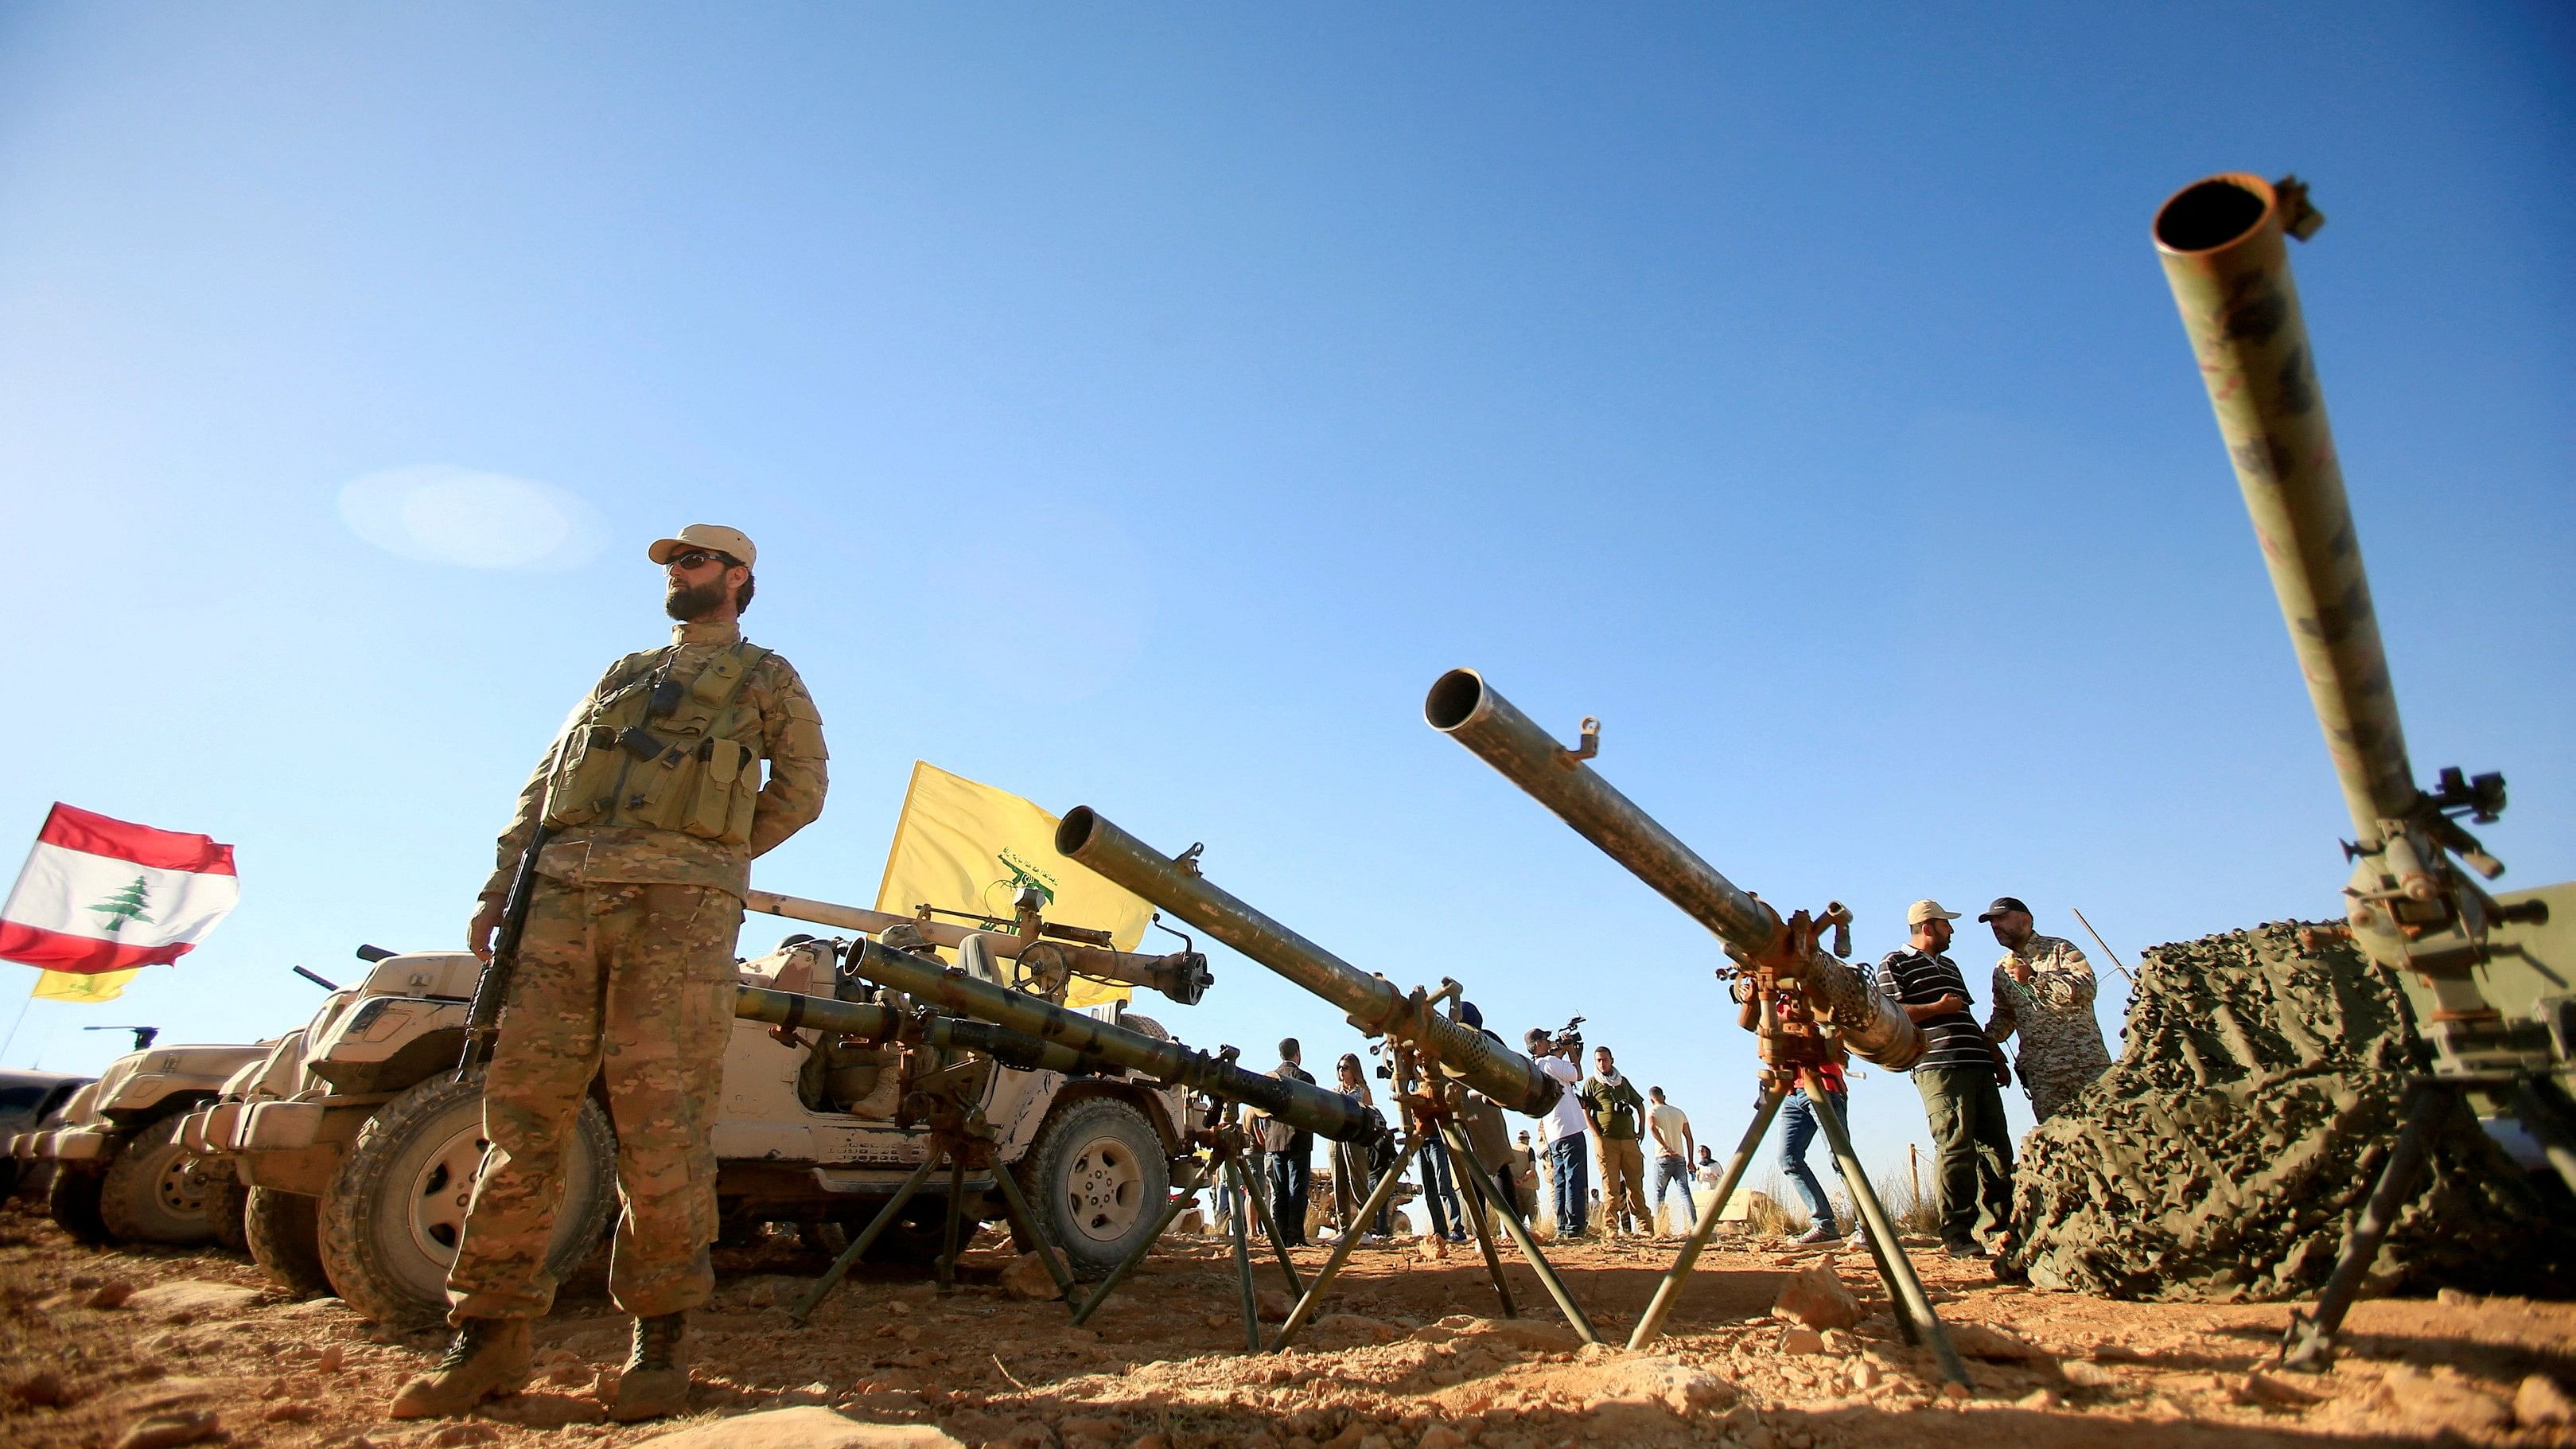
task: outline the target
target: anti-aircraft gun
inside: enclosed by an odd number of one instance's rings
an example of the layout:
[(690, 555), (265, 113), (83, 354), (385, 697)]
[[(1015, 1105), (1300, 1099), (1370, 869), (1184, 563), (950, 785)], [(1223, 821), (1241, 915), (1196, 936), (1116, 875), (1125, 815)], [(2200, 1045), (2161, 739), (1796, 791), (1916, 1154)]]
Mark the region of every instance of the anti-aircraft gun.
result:
[[(791, 1036), (810, 1028), (827, 1038), (915, 1047), (906, 1059), (924, 1066), (904, 1080), (896, 1121), (930, 1132), (933, 1150), (795, 1308), (800, 1322), (900, 1215), (942, 1162), (951, 1170), (942, 1278), (957, 1258), (963, 1179), (968, 1172), (989, 1170), (1013, 1227), (1032, 1243), (1044, 1243), (1012, 1174), (994, 1161), (994, 1132), (978, 1108), (986, 1063), (1076, 1075), (1130, 1073), (1198, 1093), (1213, 1103), (1240, 1103), (1333, 1140), (1370, 1143), (1387, 1135), (1383, 1119), (1336, 1092), (1243, 1069), (1230, 1048), (1212, 1054), (1059, 1005), (1031, 978), (1016, 987), (999, 984), (990, 953), (1036, 937), (953, 931), (958, 966), (866, 939), (827, 942), (841, 977), (875, 984), (903, 1000), (850, 1000), (743, 985), (737, 988), (736, 1014)], [(1267, 1214), (1245, 1177), (1243, 1131), (1220, 1112), (1191, 1124), (1184, 1146), (1210, 1155), (1163, 1205), (1152, 1227), (1089, 1295), (1075, 1303), (1074, 1323), (1085, 1321), (1133, 1270), (1199, 1186), (1223, 1179)], [(760, 892), (755, 907), (823, 924), (904, 926), (910, 919)], [(1248, 1348), (1260, 1347), (1246, 1224), (1236, 1215), (1233, 1232)], [(1306, 1290), (1275, 1228), (1268, 1235), (1293, 1292)], [(1089, 972), (1143, 974), (1132, 956), (1086, 962)], [(1070, 1303), (1076, 1286), (1052, 1253), (1040, 1255)], [(1204, 981), (1204, 959), (1192, 951), (1180, 979)]]
[[(1837, 903), (1783, 917), (1773, 907), (1730, 881), (1588, 766), (1599, 750), (1599, 721), (1584, 720), (1578, 749), (1565, 748), (1472, 670), (1458, 668), (1438, 678), (1425, 698), (1425, 719), (1435, 729), (1459, 741), (1715, 935), (1732, 963), (1717, 974), (1737, 981), (1759, 1006), (1757, 1032), (1763, 1064), (1758, 1111), (1729, 1162), (1717, 1195), (1721, 1205), (1740, 1182), (1789, 1089), (1804, 1084), (1868, 1232), (1869, 1246), (1906, 1338), (1929, 1346), (1945, 1376), (1966, 1385), (1967, 1374), (1941, 1326), (1816, 1072), (1833, 1042), (1874, 1063), (1901, 1070), (1921, 1058), (1925, 1041), (1918, 1026), (1836, 953), (1848, 951), (1849, 911)], [(1632, 1350), (1654, 1339), (1715, 1228), (1718, 1212), (1702, 1214), (1631, 1335)]]
[(2323, 222), (2300, 182), (2224, 173), (2188, 185), (2165, 202), (2154, 219), (2154, 242), (2185, 324), (2354, 827), (2341, 930), (2405, 990), (2416, 1032), (2432, 1049), (2431, 1071), (2411, 1083), (2397, 1140), (2311, 1317), (2295, 1317), (2282, 1348), (2287, 1365), (2321, 1369), (2332, 1357), (2335, 1334), (2386, 1234), (2421, 1182), (2436, 1134), (2458, 1121), (2463, 1100), (2482, 1114), (2517, 1117), (2571, 1189), (2576, 1186), (2576, 882), (2499, 896), (2481, 886), (2505, 870), (2459, 822), (2492, 823), (2507, 803), (2503, 776), (2443, 769), (2429, 792), (2416, 782), (2283, 237), (2308, 238)]
[[(1439, 1008), (1459, 995), (1454, 982), (1434, 993), (1418, 986), (1409, 993), (1350, 964), (1205, 880), (1199, 865), (1200, 847), (1166, 857), (1085, 805), (1065, 813), (1055, 836), (1057, 852), (1200, 929), (1346, 1012), (1352, 1024), (1370, 1037), (1384, 1037), (1406, 1129), (1405, 1156), (1415, 1155), (1435, 1136), (1449, 1155), (1471, 1201), (1464, 1204), (1504, 1316), (1518, 1313), (1484, 1215), (1490, 1204), (1563, 1315), (1584, 1342), (1598, 1342), (1596, 1332), (1515, 1211), (1489, 1188), (1460, 1124), (1470, 1090), (1509, 1110), (1537, 1116), (1551, 1109), (1563, 1089), (1537, 1063)], [(1269, 1345), (1274, 1351), (1288, 1343), (1307, 1320), (1359, 1233), (1346, 1233)], [(1402, 1174), (1391, 1170), (1378, 1179), (1355, 1221), (1367, 1223), (1385, 1206)]]

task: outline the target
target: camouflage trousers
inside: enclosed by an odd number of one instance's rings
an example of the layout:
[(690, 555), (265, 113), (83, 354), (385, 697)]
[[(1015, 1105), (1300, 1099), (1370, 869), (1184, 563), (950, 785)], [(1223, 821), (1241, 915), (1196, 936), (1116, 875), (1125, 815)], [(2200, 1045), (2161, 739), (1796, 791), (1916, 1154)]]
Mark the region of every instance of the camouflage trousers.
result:
[(1651, 1230), (1653, 1215), (1646, 1203), (1644, 1165), (1641, 1142), (1634, 1138), (1623, 1139), (1596, 1138), (1602, 1183), (1602, 1209), (1605, 1229), (1615, 1223), (1624, 1228), (1633, 1223), (1638, 1231)]
[(2083, 1090), (2110, 1068), (2108, 1058), (2088, 1054), (2068, 1059), (2044, 1059), (2025, 1052), (2015, 1063), (2031, 1100), (2035, 1117), (2042, 1122), (2049, 1120), (2074, 1101)]
[(557, 1287), (544, 1261), (564, 1188), (563, 1145), (594, 1078), (602, 1079), (618, 1142), (616, 1167), (621, 1204), (609, 1286), (618, 1307), (640, 1318), (678, 1312), (704, 1304), (714, 1287), (709, 1251), (716, 1232), (714, 1119), (733, 1016), (733, 947), (742, 917), (740, 902), (726, 891), (692, 886), (627, 884), (580, 886), (539, 880), (485, 1083), (484, 1128), (488, 1144), (448, 1283), (450, 1319), (542, 1317)]

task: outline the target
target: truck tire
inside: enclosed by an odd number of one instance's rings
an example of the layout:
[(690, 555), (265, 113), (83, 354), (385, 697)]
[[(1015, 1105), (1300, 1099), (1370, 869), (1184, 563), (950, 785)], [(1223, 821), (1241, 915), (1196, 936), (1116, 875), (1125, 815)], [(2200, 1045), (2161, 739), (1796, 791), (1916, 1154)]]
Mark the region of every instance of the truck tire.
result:
[(1025, 1163), (1027, 1192), (1041, 1228), (1065, 1253), (1075, 1274), (1087, 1277), (1103, 1276), (1153, 1234), (1170, 1192), (1169, 1166), (1161, 1136), (1139, 1108), (1115, 1097), (1089, 1097), (1064, 1108), (1046, 1124)]
[[(448, 1313), (445, 1286), (485, 1147), (480, 1082), (459, 1083), (443, 1074), (417, 1084), (391, 1101), (364, 1126), (327, 1185), (318, 1207), (318, 1253), (330, 1285), (350, 1307), (389, 1329), (435, 1325)], [(559, 1281), (596, 1247), (615, 1211), (614, 1139), (605, 1112), (595, 1100), (585, 1098), (565, 1143), (565, 1187), (545, 1261)]]
[(76, 1241), (93, 1246), (105, 1245), (112, 1240), (100, 1213), (102, 1175), (95, 1172), (71, 1170), (54, 1163), (56, 1169), (48, 1193), (49, 1212), (56, 1223)]
[(318, 1198), (261, 1187), (249, 1188), (244, 1213), (244, 1231), (250, 1256), (278, 1287), (300, 1299), (328, 1296), (334, 1291), (321, 1259), (318, 1238)]
[(206, 1163), (188, 1152), (177, 1138), (184, 1117), (173, 1113), (132, 1132), (104, 1171), (98, 1205), (99, 1217), (113, 1239), (129, 1242), (186, 1245), (208, 1242), (215, 1236), (210, 1208), (216, 1183)]
[(209, 1228), (215, 1244), (232, 1252), (246, 1252), (248, 1244), (246, 1220), (248, 1187), (240, 1182), (227, 1165), (218, 1164), (213, 1167), (208, 1197)]

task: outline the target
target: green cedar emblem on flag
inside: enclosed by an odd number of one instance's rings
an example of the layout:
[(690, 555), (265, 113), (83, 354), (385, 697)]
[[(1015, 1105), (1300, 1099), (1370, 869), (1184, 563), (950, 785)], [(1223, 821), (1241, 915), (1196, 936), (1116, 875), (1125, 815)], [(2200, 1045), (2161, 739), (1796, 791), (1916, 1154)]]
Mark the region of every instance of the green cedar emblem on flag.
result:
[(106, 902), (88, 907), (91, 911), (103, 913), (110, 917), (103, 929), (113, 935), (130, 921), (150, 922), (152, 918), (142, 912), (148, 902), (147, 879), (138, 875), (132, 883)]

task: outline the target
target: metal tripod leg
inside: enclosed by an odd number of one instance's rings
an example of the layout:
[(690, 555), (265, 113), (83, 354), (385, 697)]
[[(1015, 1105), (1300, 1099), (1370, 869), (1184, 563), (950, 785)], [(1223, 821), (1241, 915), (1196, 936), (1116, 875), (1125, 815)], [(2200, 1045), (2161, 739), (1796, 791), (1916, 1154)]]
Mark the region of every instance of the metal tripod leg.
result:
[(1261, 1335), (1250, 1246), (1250, 1200), (1244, 1184), (1244, 1175), (1236, 1159), (1228, 1155), (1222, 1165), (1223, 1178), (1238, 1195), (1238, 1209), (1230, 1214), (1233, 1255), (1237, 1272), (1241, 1310), (1249, 1354), (1261, 1350)]
[(946, 1209), (943, 1225), (943, 1249), (934, 1266), (939, 1290), (943, 1294), (954, 1291), (956, 1266), (961, 1247), (962, 1212), (965, 1157), (963, 1152), (953, 1146), (948, 1149), (950, 1171)]
[(935, 1151), (900, 1186), (897, 1192), (816, 1282), (792, 1312), (792, 1318), (800, 1325), (892, 1223), (937, 1167), (941, 1155)]
[(2576, 1105), (2548, 1078), (2527, 1078), (2518, 1084), (2511, 1099), (2515, 1116), (2541, 1145), (2545, 1155), (2572, 1193), (2576, 1191)]
[[(1258, 1195), (1248, 1194), (1247, 1199), (1267, 1241), (1288, 1283), (1288, 1290), (1292, 1298), (1303, 1295), (1304, 1285), (1273, 1216), (1267, 1193), (1269, 1185), (1265, 1179), (1260, 1185), (1263, 1191)], [(1239, 1183), (1249, 1174), (1238, 1168), (1237, 1177)]]
[(1627, 1346), (1634, 1352), (1658, 1335), (1662, 1323), (1673, 1307), (1697, 1259), (1714, 1233), (1719, 1220), (1772, 1124), (1785, 1097), (1785, 1091), (1766, 1087), (1753, 1119), (1728, 1162), (1711, 1211), (1702, 1215), (1662, 1280), (1643, 1317), (1637, 1322)]
[(1051, 1245), (1039, 1229), (1034, 1212), (1008, 1169), (996, 1162), (993, 1167), (996, 1186), (1002, 1198), (1006, 1215), (1019, 1240), (1033, 1244), (1038, 1255), (1068, 1306), (1072, 1303), (1076, 1282), (1068, 1267), (1064, 1265), (1056, 1248)]
[[(1339, 1237), (1318, 1276), (1299, 1299), (1288, 1318), (1268, 1345), (1268, 1352), (1279, 1352), (1306, 1325), (1331, 1281), (1362, 1234), (1363, 1226), (1373, 1221), (1389, 1201), (1403, 1174), (1392, 1166), (1377, 1181), (1351, 1224)], [(1417, 1136), (1398, 1155), (1398, 1163), (1412, 1156), (1420, 1144)]]
[(1121, 1260), (1101, 1282), (1093, 1294), (1072, 1315), (1073, 1326), (1081, 1326), (1154, 1248), (1173, 1222), (1186, 1207), (1195, 1193), (1173, 1194), (1152, 1230), (1125, 1259)]
[(1806, 1088), (1812, 1110), (1823, 1127), (1838, 1166), (1870, 1233), (1879, 1268), (1902, 1325), (1910, 1315), (1921, 1341), (1929, 1347), (1944, 1379), (1973, 1389), (1973, 1382), (1933, 1309), (1928, 1294), (1896, 1236), (1895, 1229), (1857, 1157), (1845, 1125), (1815, 1073), (1806, 1073)]
[(1596, 1343), (1601, 1340), (1588, 1316), (1575, 1301), (1561, 1278), (1539, 1248), (1526, 1223), (1511, 1207), (1496, 1199), (1497, 1215), (1540, 1279), (1542, 1285), (1569, 1325), (1584, 1343)]
[(2348, 1233), (2335, 1266), (2311, 1316), (2294, 1311), (2285, 1333), (2278, 1362), (2284, 1367), (2314, 1372), (2323, 1371), (2333, 1360), (2337, 1332), (2398, 1213), (2416, 1191), (2425, 1170), (2435, 1132), (2458, 1098), (2455, 1086), (2435, 1080), (2419, 1080), (2412, 1085), (2402, 1107), (2403, 1123), (2388, 1160), (2360, 1218)]
[(1507, 1283), (1497, 1249), (1493, 1242), (1486, 1212), (1487, 1199), (1484, 1185), (1478, 1181), (1482, 1174), (1473, 1157), (1460, 1155), (1465, 1146), (1462, 1135), (1453, 1124), (1444, 1124), (1441, 1130), (1441, 1143), (1449, 1151), (1452, 1181), (1463, 1185), (1461, 1209), (1471, 1215), (1473, 1230), (1499, 1303), (1502, 1316), (1507, 1319), (1518, 1317), (1515, 1301)]

